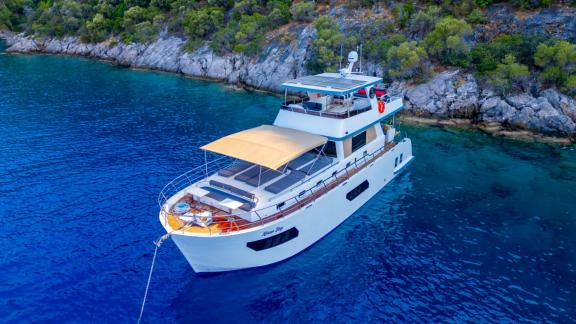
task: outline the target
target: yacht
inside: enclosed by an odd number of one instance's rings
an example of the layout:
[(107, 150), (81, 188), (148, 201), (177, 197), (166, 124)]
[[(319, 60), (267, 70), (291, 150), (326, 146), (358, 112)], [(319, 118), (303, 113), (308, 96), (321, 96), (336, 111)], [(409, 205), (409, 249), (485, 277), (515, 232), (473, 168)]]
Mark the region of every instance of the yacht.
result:
[[(338, 72), (306, 76), (287, 81), (281, 85), (286, 89), (284, 101), (272, 125), (263, 125), (228, 135), (201, 147), (204, 152), (205, 163), (181, 175), (166, 185), (159, 194), (160, 222), (196, 273), (229, 271), (268, 265), (290, 258), (309, 247), (333, 230), (381, 190), (413, 160), (411, 140), (398, 134), (393, 116), (403, 108), (402, 98), (387, 96), (379, 86), (383, 79), (353, 72), (358, 55), (352, 51), (348, 57), (349, 65)], [(303, 100), (287, 101), (288, 90), (307, 95)]]

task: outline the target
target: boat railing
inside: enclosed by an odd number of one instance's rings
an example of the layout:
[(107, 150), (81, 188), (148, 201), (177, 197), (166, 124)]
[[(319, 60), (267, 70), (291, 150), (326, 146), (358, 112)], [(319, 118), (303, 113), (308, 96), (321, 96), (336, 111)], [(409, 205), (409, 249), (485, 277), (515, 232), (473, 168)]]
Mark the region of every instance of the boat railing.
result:
[(341, 112), (327, 111), (316, 110), (308, 109), (303, 107), (294, 107), (298, 104), (301, 104), (310, 99), (304, 99), (300, 101), (290, 101), (285, 103), (281, 105), (281, 109), (304, 114), (310, 115), (330, 118), (337, 119), (345, 119), (362, 113), (371, 110), (371, 105), (363, 108), (355, 109), (352, 105), (350, 110)]
[[(327, 192), (344, 182), (395, 146), (396, 142), (389, 142), (370, 153), (365, 150), (363, 156), (347, 163), (342, 169), (332, 172), (330, 175), (319, 181), (313, 186), (307, 189), (301, 191), (297, 194), (281, 202), (252, 211), (259, 219), (255, 221), (238, 223), (233, 220), (237, 217), (241, 218), (247, 214), (231, 213), (213, 214), (213, 223), (208, 227), (209, 231), (208, 235), (224, 235), (260, 226), (286, 216), (302, 208), (306, 207)], [(165, 212), (164, 208), (161, 204), (161, 210)]]
[(170, 198), (182, 190), (198, 182), (219, 171), (234, 162), (232, 158), (226, 156), (222, 156), (214, 160), (201, 165), (182, 174), (174, 179), (164, 186), (164, 187), (160, 192), (158, 196), (158, 203), (161, 209), (163, 209), (163, 207)]

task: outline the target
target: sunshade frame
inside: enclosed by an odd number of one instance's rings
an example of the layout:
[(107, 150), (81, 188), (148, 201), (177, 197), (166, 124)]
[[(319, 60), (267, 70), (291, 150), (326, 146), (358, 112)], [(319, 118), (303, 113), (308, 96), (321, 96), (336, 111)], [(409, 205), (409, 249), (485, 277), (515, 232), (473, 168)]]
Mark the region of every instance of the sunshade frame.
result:
[(270, 125), (263, 125), (258, 127), (246, 130), (226, 136), (201, 147), (201, 149), (235, 158), (261, 166), (276, 170), (283, 166), (290, 161), (312, 149), (325, 144), (328, 140), (327, 137), (293, 129)]

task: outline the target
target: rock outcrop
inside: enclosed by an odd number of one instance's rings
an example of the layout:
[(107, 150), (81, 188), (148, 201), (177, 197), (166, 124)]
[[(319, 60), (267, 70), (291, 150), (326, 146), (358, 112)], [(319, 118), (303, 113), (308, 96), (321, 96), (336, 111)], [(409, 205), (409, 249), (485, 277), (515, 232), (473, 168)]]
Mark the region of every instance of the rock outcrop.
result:
[(548, 89), (544, 91), (537, 97), (524, 93), (509, 96), (504, 98), (487, 89), (481, 90), (475, 78), (469, 74), (462, 74), (458, 71), (448, 71), (439, 74), (430, 81), (416, 86), (410, 87), (400, 84), (393, 84), (391, 94), (404, 94), (407, 111), (417, 116), (440, 118), (469, 118), (480, 123), (497, 123), (511, 129), (518, 129), (529, 130), (550, 135), (571, 136), (576, 135), (576, 100), (560, 93), (553, 89)]
[(491, 39), (500, 34), (513, 34), (517, 33), (527, 35), (532, 35), (539, 34), (572, 42), (576, 42), (576, 8), (570, 7), (553, 7), (518, 15), (514, 8), (506, 4), (497, 4), (489, 7), (486, 13), (487, 19), (491, 23), (486, 25), (478, 25), (475, 30), (475, 35), (476, 41), (486, 41)]
[(406, 91), (405, 96), (407, 101), (406, 106), (408, 110), (418, 115), (431, 116), (443, 118), (448, 118), (459, 117), (468, 118), (473, 117), (477, 109), (478, 101), (478, 85), (473, 75), (470, 74), (462, 75), (457, 70), (440, 73), (430, 81), (416, 86)]
[(240, 54), (228, 54), (220, 55), (216, 53), (206, 45), (192, 52), (186, 52), (184, 48), (185, 40), (177, 37), (164, 35), (155, 41), (148, 44), (125, 44), (114, 42), (110, 40), (95, 44), (82, 43), (77, 37), (71, 37), (44, 39), (39, 39), (21, 34), (4, 33), (1, 37), (5, 38), (9, 47), (6, 51), (14, 53), (32, 53), (36, 52), (85, 56), (99, 59), (112, 61), (119, 65), (136, 68), (145, 68), (185, 74), (191, 76), (220, 80), (232, 83), (239, 83), (251, 87), (274, 91), (280, 90), (279, 86), (284, 80), (304, 74), (305, 70), (304, 64), (308, 54), (309, 45), (316, 29), (309, 25), (294, 25), (283, 31), (294, 36), (294, 40), (289, 43), (274, 40), (274, 34), (258, 58), (249, 58)]
[[(306, 74), (305, 63), (309, 56), (309, 48), (315, 32), (314, 27), (303, 25), (296, 25), (285, 31), (294, 35), (293, 41), (287, 43), (275, 40), (279, 38), (273, 35), (259, 57), (251, 58), (238, 54), (219, 55), (205, 45), (192, 52), (183, 51), (185, 40), (171, 36), (164, 36), (149, 44), (120, 44), (109, 41), (96, 44), (84, 44), (74, 37), (67, 37), (60, 39), (35, 39), (29, 36), (6, 33), (0, 35), (7, 40), (8, 51), (23, 53), (38, 52), (60, 54), (77, 55), (112, 61), (123, 66), (161, 70), (199, 77), (220, 80), (266, 90), (278, 91), (281, 83), (287, 79)], [(524, 93), (509, 96), (504, 98), (487, 89), (483, 89), (472, 74), (455, 70), (439, 73), (428, 82), (414, 86), (401, 82), (393, 82), (388, 89), (389, 94), (404, 97), (406, 112), (417, 116), (443, 119), (458, 118), (467, 118), (476, 123), (497, 124), (509, 129), (529, 130), (546, 134), (576, 137), (576, 100), (551, 89), (545, 90), (536, 96)], [(376, 73), (382, 69), (382, 65), (366, 62), (365, 69)]]

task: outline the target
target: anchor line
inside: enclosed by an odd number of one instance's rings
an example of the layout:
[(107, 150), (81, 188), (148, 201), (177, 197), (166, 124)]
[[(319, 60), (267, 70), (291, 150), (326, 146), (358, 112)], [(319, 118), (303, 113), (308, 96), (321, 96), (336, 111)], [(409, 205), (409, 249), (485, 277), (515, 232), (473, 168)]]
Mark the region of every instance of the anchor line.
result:
[(154, 241), (155, 248), (149, 273), (146, 286), (144, 295), (137, 323), (140, 324), (143, 315), (146, 302), (153, 272), (157, 255), (158, 250), (164, 241), (170, 237), (175, 231), (183, 230), (189, 226), (193, 225), (193, 222), (188, 222), (182, 226), (165, 234), (159, 238), (155, 243)]

